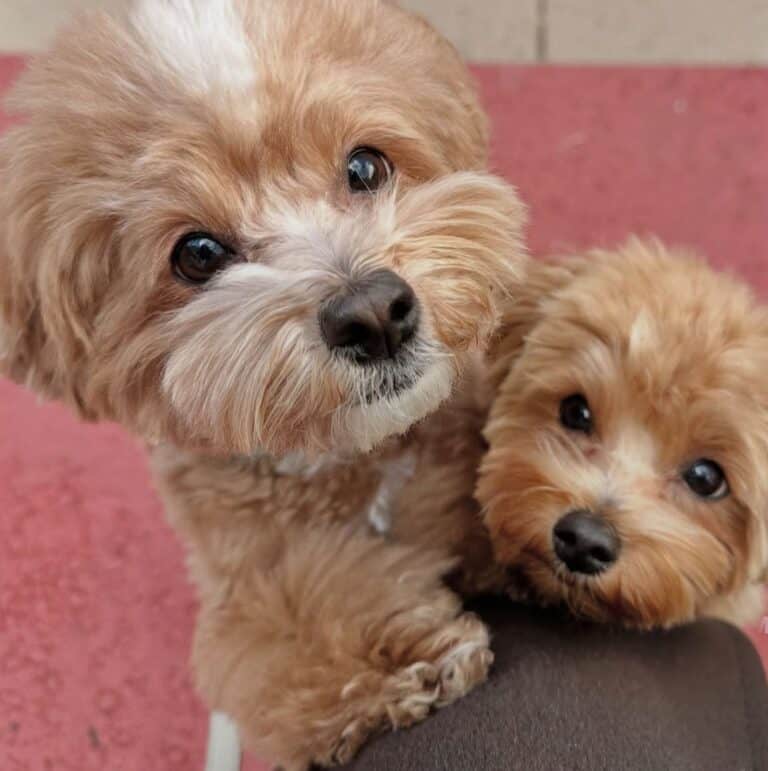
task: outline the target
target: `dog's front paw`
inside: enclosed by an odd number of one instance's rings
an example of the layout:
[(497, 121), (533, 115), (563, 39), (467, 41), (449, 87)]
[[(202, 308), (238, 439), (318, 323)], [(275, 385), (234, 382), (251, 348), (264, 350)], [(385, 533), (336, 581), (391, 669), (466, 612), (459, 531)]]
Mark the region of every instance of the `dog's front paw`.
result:
[(486, 680), (494, 658), (491, 650), (488, 630), (478, 617), (470, 613), (465, 613), (432, 632), (428, 639), (421, 642), (431, 649), (434, 658), (412, 664), (395, 675), (397, 698), (385, 706), (391, 727), (398, 728), (408, 726), (425, 718), (432, 709), (450, 704)]
[[(434, 664), (426, 662), (417, 662), (398, 671), (384, 676), (377, 692), (370, 694), (366, 714), (349, 722), (331, 750), (328, 765), (342, 765), (350, 761), (365, 742), (373, 735), (389, 728), (405, 728), (424, 719), (438, 703), (441, 690), (440, 683), (440, 668)], [(355, 699), (361, 698), (359, 686), (347, 689), (348, 696), (354, 692)]]
[(449, 704), (466, 694), (473, 688), (486, 680), (494, 658), (490, 645), (488, 630), (481, 620), (473, 614), (466, 613), (455, 620), (452, 625), (455, 637), (454, 642), (438, 662), (439, 678), (439, 697), (436, 703), (438, 707)]
[[(479, 618), (467, 612), (418, 642), (420, 646), (425, 646), (433, 652), (434, 658), (409, 664), (385, 677), (378, 692), (369, 694), (367, 714), (348, 723), (329, 754), (325, 765), (342, 765), (350, 761), (361, 747), (371, 736), (384, 730), (406, 728), (425, 719), (435, 709), (452, 703), (486, 680), (494, 658), (489, 646), (489, 633)], [(358, 691), (354, 696), (359, 699), (361, 695)]]

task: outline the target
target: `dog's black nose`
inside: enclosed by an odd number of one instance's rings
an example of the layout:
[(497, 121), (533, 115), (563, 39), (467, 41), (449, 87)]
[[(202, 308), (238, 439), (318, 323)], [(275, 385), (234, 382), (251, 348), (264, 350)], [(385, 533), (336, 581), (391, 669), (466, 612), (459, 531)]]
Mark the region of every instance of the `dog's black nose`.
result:
[(323, 336), (329, 349), (346, 353), (356, 361), (362, 364), (394, 357), (403, 345), (413, 338), (418, 328), (420, 314), (417, 299), (413, 290), (405, 281), (389, 270), (380, 270), (356, 282), (326, 303), (320, 313), (320, 324)]
[(589, 511), (577, 510), (564, 515), (556, 524), (553, 530), (554, 549), (557, 556), (572, 572), (590, 575), (595, 575), (607, 569), (618, 557), (620, 549), (620, 540), (612, 527), (600, 517)]

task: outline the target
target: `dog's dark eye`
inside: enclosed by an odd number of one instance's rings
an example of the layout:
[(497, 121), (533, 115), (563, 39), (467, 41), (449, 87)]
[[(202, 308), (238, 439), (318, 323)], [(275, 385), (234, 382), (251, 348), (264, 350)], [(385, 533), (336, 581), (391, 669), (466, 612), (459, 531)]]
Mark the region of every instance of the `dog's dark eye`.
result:
[(384, 154), (373, 148), (359, 148), (352, 152), (349, 157), (347, 163), (348, 183), (350, 188), (353, 192), (372, 193), (381, 188), (390, 178), (392, 174), (392, 167)]
[(172, 254), (172, 266), (175, 274), (180, 278), (188, 282), (196, 284), (204, 284), (225, 267), (232, 260), (233, 252), (209, 234), (195, 233), (184, 237), (177, 243)]
[(562, 425), (569, 430), (581, 432), (587, 434), (591, 434), (593, 427), (593, 415), (587, 400), (582, 394), (576, 394), (566, 398), (561, 402), (560, 409), (560, 420)]
[(704, 459), (699, 459), (683, 472), (683, 479), (690, 489), (699, 497), (711, 500), (719, 500), (727, 496), (730, 491), (729, 485), (724, 471), (715, 461)]

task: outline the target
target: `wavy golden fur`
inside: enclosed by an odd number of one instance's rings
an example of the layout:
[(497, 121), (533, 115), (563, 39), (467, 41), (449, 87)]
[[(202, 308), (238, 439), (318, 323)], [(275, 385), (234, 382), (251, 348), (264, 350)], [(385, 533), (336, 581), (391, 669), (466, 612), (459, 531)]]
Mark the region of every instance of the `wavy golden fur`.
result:
[[(495, 354), (498, 391), (485, 433), (490, 449), (482, 464), (478, 492), (498, 560), (516, 571), (525, 589), (541, 602), (567, 604), (575, 613), (597, 620), (642, 627), (669, 626), (710, 614), (742, 623), (760, 613), (768, 555), (768, 483), (764, 480), (768, 457), (768, 311), (739, 280), (712, 271), (702, 260), (634, 239), (617, 251), (595, 251), (583, 257), (537, 263), (507, 316)], [(597, 576), (573, 572), (556, 556), (553, 532), (560, 518), (572, 511), (588, 511), (608, 524), (621, 541), (617, 560)], [(711, 499), (699, 497), (685, 484), (682, 474), (696, 459), (712, 459), (724, 470), (730, 493)], [(569, 430), (559, 423), (560, 402), (575, 393), (587, 398), (595, 424), (591, 436)]]
[[(116, 15), (90, 14), (61, 35), (53, 48), (26, 72), (11, 104), (24, 119), (0, 144), (0, 370), (39, 393), (62, 400), (88, 420), (117, 420), (151, 445), (157, 479), (173, 522), (186, 542), (202, 602), (193, 655), (196, 678), (209, 705), (235, 717), (247, 747), (290, 768), (347, 759), (370, 732), (419, 720), (432, 708), (455, 699), (484, 678), (491, 658), (486, 631), (442, 580), (460, 555), (470, 551), (463, 586), (493, 583), (494, 571), (471, 497), (483, 413), (472, 373), (500, 318), (501, 303), (520, 284), (524, 210), (511, 187), (486, 173), (487, 127), (470, 76), (453, 48), (422, 20), (379, 0), (138, 0)], [(343, 288), (385, 268), (411, 286), (422, 310), (419, 332), (403, 359), (376, 371), (332, 354), (321, 334), (318, 311)], [(214, 235), (238, 258), (203, 287), (176, 279), (169, 258), (180, 238), (197, 231)], [(345, 159), (357, 147), (376, 147), (396, 169), (392, 182), (371, 196), (349, 191)]]

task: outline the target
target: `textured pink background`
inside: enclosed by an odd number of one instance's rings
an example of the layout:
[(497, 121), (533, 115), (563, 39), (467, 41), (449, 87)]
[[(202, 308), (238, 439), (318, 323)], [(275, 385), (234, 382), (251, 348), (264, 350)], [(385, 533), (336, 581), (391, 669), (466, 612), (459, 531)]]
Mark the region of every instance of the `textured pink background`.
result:
[[(207, 719), (191, 688), (186, 663), (195, 605), (185, 578), (181, 550), (165, 524), (138, 446), (115, 426), (82, 426), (56, 405), (42, 405), (16, 387), (0, 382), (0, 771), (191, 771), (202, 766)], [(531, 240), (536, 251), (615, 243), (631, 231), (657, 234), (670, 241), (695, 245), (721, 266), (734, 269), (768, 293), (768, 72), (756, 70), (576, 69), (479, 68), (477, 72), (494, 119), (496, 168), (516, 183), (532, 207)], [(0, 58), (0, 91), (21, 68), (21, 61)], [(753, 635), (768, 658), (768, 636)], [(248, 771), (261, 768), (251, 760)]]

